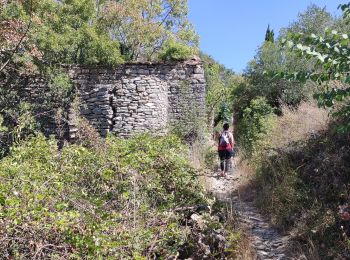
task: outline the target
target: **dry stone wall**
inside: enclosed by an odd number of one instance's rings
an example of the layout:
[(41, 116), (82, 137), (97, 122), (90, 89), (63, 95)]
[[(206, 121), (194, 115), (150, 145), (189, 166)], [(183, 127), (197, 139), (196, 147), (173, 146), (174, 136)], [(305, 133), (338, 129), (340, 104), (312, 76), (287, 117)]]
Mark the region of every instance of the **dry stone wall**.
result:
[[(181, 63), (144, 63), (126, 64), (114, 69), (98, 68), (89, 68), (75, 67), (70, 69), (70, 75), (78, 91), (81, 103), (81, 115), (86, 118), (98, 130), (102, 136), (106, 136), (110, 131), (124, 138), (136, 133), (151, 132), (158, 134), (165, 134), (170, 126), (186, 118), (190, 113), (199, 118), (205, 119), (205, 85), (204, 71), (201, 63), (197, 58)], [(72, 121), (69, 126), (70, 138), (74, 139), (78, 130)]]

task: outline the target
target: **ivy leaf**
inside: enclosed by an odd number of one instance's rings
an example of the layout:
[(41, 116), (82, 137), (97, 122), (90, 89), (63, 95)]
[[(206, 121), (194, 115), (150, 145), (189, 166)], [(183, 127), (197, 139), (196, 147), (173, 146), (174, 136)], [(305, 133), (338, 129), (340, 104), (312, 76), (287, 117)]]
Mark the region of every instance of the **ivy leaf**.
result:
[(349, 39), (345, 39), (341, 40), (340, 44), (341, 44), (342, 47), (347, 47), (349, 43)]

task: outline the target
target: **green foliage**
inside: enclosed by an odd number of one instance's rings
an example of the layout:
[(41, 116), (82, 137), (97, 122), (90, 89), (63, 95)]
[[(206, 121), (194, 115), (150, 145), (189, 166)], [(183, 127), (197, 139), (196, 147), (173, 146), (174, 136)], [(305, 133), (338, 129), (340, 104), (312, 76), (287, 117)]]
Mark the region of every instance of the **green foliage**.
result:
[(18, 116), (16, 119), (16, 123), (13, 127), (11, 132), (13, 140), (14, 143), (18, 143), (22, 140), (24, 139), (31, 134), (33, 134), (35, 130), (35, 122), (34, 118), (32, 114), (33, 109), (31, 105), (29, 103), (23, 102), (22, 102), (19, 107)]
[(233, 256), (237, 256), (237, 252), (238, 254), (240, 251), (240, 249), (238, 245), (241, 239), (242, 239), (242, 235), (241, 232), (233, 232), (229, 235), (228, 242), (229, 247), (225, 250), (228, 252)]
[(66, 72), (58, 70), (54, 70), (49, 72), (47, 76), (49, 79), (48, 87), (51, 95), (51, 99), (49, 103), (56, 101), (57, 102), (61, 102), (61, 104), (63, 104), (68, 101), (65, 99), (69, 98), (71, 91), (72, 93), (73, 85), (69, 76)]
[(216, 147), (210, 146), (212, 147), (207, 147), (205, 150), (204, 156), (204, 160), (205, 166), (209, 169), (211, 169), (215, 171), (217, 170), (217, 158), (218, 156), (217, 147)]
[(252, 155), (256, 150), (259, 144), (264, 138), (269, 128), (273, 127), (273, 108), (269, 105), (267, 103), (266, 99), (262, 97), (257, 98), (252, 100), (249, 107), (245, 108), (243, 112), (243, 117), (240, 123), (239, 132), (238, 134), (240, 146), (242, 147), (244, 152), (246, 156)]
[[(32, 134), (48, 128), (52, 128), (53, 123), (65, 124), (64, 120), (67, 116), (66, 113), (72, 97), (73, 85), (66, 71), (59, 69), (47, 69), (45, 73), (45, 77), (48, 83), (46, 87), (41, 89), (31, 89), (32, 97), (30, 99), (27, 91), (23, 90), (26, 83), (19, 75), (15, 73), (11, 75), (0, 90), (0, 101), (1, 113), (4, 119), (3, 124), (6, 128), (0, 138), (5, 152), (15, 142), (26, 138)], [(53, 119), (59, 110), (62, 115), (60, 122), (53, 122)], [(22, 97), (26, 95), (26, 100)]]
[(265, 42), (272, 42), (273, 44), (274, 40), (274, 31), (272, 30), (270, 30), (270, 25), (268, 25), (268, 27), (266, 31), (265, 38)]
[(232, 89), (236, 87), (243, 79), (241, 76), (235, 74), (230, 70), (226, 68), (222, 65), (218, 63), (209, 56), (202, 54), (201, 57), (204, 64), (204, 69), (206, 80), (207, 85), (206, 92), (206, 102), (207, 110), (208, 124), (215, 127), (219, 122), (226, 121), (231, 121), (232, 115), (232, 102), (231, 93)]
[(282, 103), (297, 106), (301, 101), (306, 100), (314, 88), (314, 85), (307, 83), (302, 83), (295, 81), (289, 81), (285, 79), (277, 78), (271, 78), (265, 75), (265, 71), (278, 71), (283, 70), (288, 71), (297, 67), (304, 71), (313, 66), (313, 61), (305, 62), (291, 52), (283, 51), (283, 48), (277, 43), (265, 42), (259, 49), (254, 61), (251, 62), (246, 72), (253, 94), (259, 96), (264, 96), (273, 107), (279, 108)]
[[(326, 29), (323, 35), (309, 34), (299, 34), (291, 33), (283, 42), (287, 47), (308, 59), (315, 59), (321, 69), (304, 72), (296, 71), (292, 74), (286, 73), (279, 73), (280, 77), (302, 81), (310, 80), (317, 83), (324, 88), (314, 96), (318, 101), (320, 106), (334, 108), (336, 103), (340, 103), (345, 105), (345, 109), (343, 108), (336, 113), (336, 115), (347, 118), (348, 105), (350, 93), (350, 89), (348, 85), (350, 78), (348, 74), (349, 56), (349, 35), (345, 32), (340, 32), (330, 29)], [(350, 122), (345, 120), (342, 131), (348, 131), (350, 128)], [(340, 7), (344, 10), (344, 18), (347, 19), (347, 9), (346, 4)]]
[[(317, 86), (309, 81), (307, 82), (300, 82), (296, 79), (292, 80), (288, 80), (282, 77), (271, 77), (265, 72), (274, 71), (281, 71), (293, 73), (296, 70), (306, 73), (313, 69), (317, 69), (316, 59), (307, 59), (302, 57), (290, 50), (284, 48), (280, 41), (275, 42), (268, 40), (262, 44), (253, 60), (249, 64), (245, 72), (247, 79), (245, 86), (240, 86), (239, 89), (235, 89), (233, 95), (235, 99), (239, 99), (242, 101), (235, 104), (236, 109), (235, 114), (238, 114), (238, 119), (242, 117), (242, 112), (249, 104), (251, 100), (258, 96), (265, 97), (270, 105), (278, 110), (282, 104), (286, 104), (296, 106), (311, 97)], [(294, 22), (288, 27), (281, 29), (279, 40), (286, 35), (297, 32), (302, 33), (319, 31), (320, 28), (324, 28), (333, 22), (332, 16), (324, 9), (311, 4), (307, 10), (298, 16), (298, 20)], [(268, 34), (270, 30), (268, 28), (266, 36), (268, 39)], [(243, 94), (244, 98), (239, 97)]]
[(192, 145), (198, 141), (204, 140), (207, 128), (205, 123), (205, 114), (201, 106), (194, 105), (191, 97), (188, 97), (188, 93), (192, 92), (192, 86), (188, 80), (182, 82), (178, 90), (179, 102), (179, 107), (181, 107), (181, 113), (178, 118), (174, 121), (170, 123), (168, 127), (171, 133), (179, 137), (180, 139), (188, 144)]
[[(123, 54), (129, 59), (134, 60), (153, 60), (159, 57), (160, 52), (162, 57), (168, 48), (168, 54), (165, 58), (169, 58), (177, 60), (183, 59), (189, 54), (189, 50), (188, 46), (194, 47), (198, 47), (198, 37), (188, 20), (187, 15), (188, 11), (187, 0), (157, 0), (153, 1), (145, 0), (122, 0), (118, 1), (107, 1), (101, 4), (101, 26), (109, 31), (121, 44)], [(164, 43), (169, 46), (164, 49)], [(175, 43), (165, 43), (170, 41)]]
[(100, 27), (95, 13), (96, 7), (95, 1), (90, 0), (78, 1), (65, 1), (61, 4), (51, 0), (42, 1), (37, 7), (36, 12), (41, 20), (37, 27), (33, 36), (33, 40), (38, 47), (43, 53), (43, 59), (47, 61), (55, 63), (95, 64), (115, 65), (123, 62), (120, 52), (119, 43), (110, 38), (107, 30)]
[[(231, 93), (232, 97), (232, 103), (235, 121), (239, 132), (244, 135), (244, 130), (240, 130), (241, 128), (245, 129), (247, 128), (245, 116), (250, 109), (251, 104), (256, 98), (263, 97), (268, 105), (272, 107), (275, 114), (281, 115), (282, 105), (287, 105), (291, 107), (297, 107), (304, 101), (310, 100), (319, 86), (310, 80), (300, 81), (294, 72), (299, 71), (301, 76), (312, 71), (319, 71), (320, 67), (316, 58), (309, 59), (296, 53), (292, 50), (284, 47), (281, 42), (281, 38), (294, 33), (316, 33), (322, 30), (328, 26), (333, 26), (336, 20), (323, 8), (320, 8), (314, 5), (310, 5), (307, 10), (299, 15), (297, 20), (287, 27), (281, 29), (280, 34), (276, 41), (268, 40), (271, 35), (271, 30), (267, 29), (266, 40), (259, 48), (253, 60), (249, 63), (245, 72), (244, 71), (245, 80), (232, 89)], [(249, 145), (247, 146), (248, 150), (254, 150), (252, 147), (259, 138), (247, 138)], [(284, 75), (290, 75), (289, 79)], [(280, 72), (277, 77), (276, 72)], [(271, 71), (275, 73), (268, 73)]]
[(170, 125), (170, 132), (175, 135), (179, 138), (184, 142), (191, 145), (198, 141), (203, 139), (206, 133), (206, 129), (207, 129), (204, 118), (203, 119), (202, 113), (198, 108), (194, 107), (186, 111), (174, 124)]
[[(114, 65), (122, 63), (124, 59), (139, 60), (152, 60), (158, 57), (168, 60), (182, 60), (188, 58), (198, 46), (198, 38), (187, 18), (187, 1), (159, 0), (150, 2), (146, 0), (138, 1), (123, 1), (66, 0), (57, 2), (53, 0), (35, 1), (28, 2), (24, 1), (17, 1), (13, 3), (5, 3), (0, 14), (0, 22), (4, 22), (8, 28), (0, 31), (0, 42), (9, 48), (2, 49), (1, 58), (7, 58), (24, 64), (33, 63), (44, 66), (55, 64), (82, 64), (93, 65), (97, 64)], [(18, 43), (20, 43), (21, 52), (16, 52), (13, 58), (11, 52)], [(8, 40), (10, 33), (14, 36), (12, 42)], [(21, 31), (26, 36), (21, 42)]]
[(2, 257), (50, 258), (59, 257), (93, 259), (106, 258), (131, 259), (137, 256), (143, 257), (168, 256), (174, 255), (179, 246), (187, 240), (188, 230), (177, 221), (178, 217), (171, 208), (205, 203), (203, 190), (195, 176), (196, 172), (182, 155), (185, 151), (178, 139), (173, 136), (153, 138), (143, 134), (127, 141), (110, 136), (106, 141), (105, 146), (98, 150), (77, 145), (69, 145), (58, 151), (55, 139), (47, 140), (40, 135), (12, 148), (11, 154), (0, 161), (0, 237), (6, 236), (6, 242), (2, 242), (0, 253)]
[(320, 7), (315, 4), (310, 4), (304, 12), (298, 14), (298, 19), (290, 24), (288, 27), (281, 30), (282, 38), (291, 31), (291, 33), (316, 34), (323, 34), (326, 28), (334, 26), (335, 18), (327, 11), (325, 7)]
[(190, 58), (193, 53), (191, 48), (187, 45), (183, 43), (174, 41), (175, 40), (168, 40), (163, 46), (161, 53), (159, 55), (160, 59), (166, 61), (182, 61), (187, 59)]
[(226, 122), (231, 123), (232, 119), (232, 114), (231, 110), (226, 103), (221, 103), (221, 105), (220, 105), (217, 117), (217, 120), (219, 120), (223, 122)]

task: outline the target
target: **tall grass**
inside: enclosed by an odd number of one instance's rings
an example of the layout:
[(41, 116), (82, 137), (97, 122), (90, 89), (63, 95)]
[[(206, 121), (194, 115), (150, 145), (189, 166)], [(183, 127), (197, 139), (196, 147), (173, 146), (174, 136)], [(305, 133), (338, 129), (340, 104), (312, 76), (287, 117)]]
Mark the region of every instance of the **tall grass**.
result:
[(274, 225), (284, 231), (290, 233), (301, 246), (309, 259), (343, 259), (349, 256), (348, 245), (348, 239), (345, 233), (350, 233), (350, 223), (342, 220), (339, 216), (338, 208), (349, 202), (350, 173), (350, 147), (347, 137), (334, 131), (336, 122), (331, 122), (328, 116), (328, 111), (318, 108), (314, 103), (303, 103), (295, 109), (284, 106), (282, 110), (282, 116), (276, 118), (274, 125), (259, 142), (259, 148), (250, 159), (250, 166), (254, 173), (250, 187), (256, 194), (256, 205), (269, 217)]
[(295, 108), (290, 107), (286, 105), (282, 105), (282, 116), (278, 117), (273, 128), (269, 131), (266, 137), (267, 142), (266, 143), (267, 148), (286, 148), (291, 144), (297, 142), (305, 140), (311, 136), (316, 135), (322, 131), (326, 130), (329, 122), (328, 111), (324, 109), (318, 107), (315, 103), (309, 102), (302, 102), (299, 107)]

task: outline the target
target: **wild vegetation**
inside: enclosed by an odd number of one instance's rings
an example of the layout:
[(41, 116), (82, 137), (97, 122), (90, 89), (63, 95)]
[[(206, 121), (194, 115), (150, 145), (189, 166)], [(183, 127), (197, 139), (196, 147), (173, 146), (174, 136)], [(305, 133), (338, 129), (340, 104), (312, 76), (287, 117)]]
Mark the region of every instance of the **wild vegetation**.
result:
[(0, 162), (1, 182), (1, 258), (16, 257), (23, 257), (36, 259), (57, 257), (90, 259), (111, 257), (118, 258), (129, 258), (167, 256), (176, 255), (181, 245), (192, 243), (191, 227), (181, 224), (182, 216), (177, 209), (189, 205), (207, 205), (208, 201), (196, 177), (196, 172), (186, 161), (184, 148), (176, 137), (152, 138), (148, 136), (142, 136), (126, 141), (111, 136), (97, 146), (88, 148), (81, 145), (69, 145), (58, 151), (55, 139), (46, 140), (41, 134), (11, 148), (11, 154)]
[[(1, 1), (0, 10), (0, 183), (0, 259), (140, 259), (206, 257), (217, 258), (236, 254), (240, 235), (227, 227), (232, 224), (227, 218), (222, 206), (207, 194), (198, 177), (201, 173), (189, 159), (190, 149), (184, 139), (195, 131), (194, 139), (207, 133), (203, 122), (193, 122), (193, 127), (183, 126), (182, 132), (161, 137), (146, 135), (134, 136), (127, 140), (112, 136), (102, 139), (86, 120), (77, 117), (78, 134), (74, 144), (65, 142), (64, 138), (68, 107), (78, 111), (79, 106), (74, 87), (67, 73), (66, 67), (72, 65), (97, 66), (116, 66), (125, 62), (154, 61), (182, 61), (197, 53), (198, 37), (187, 18), (187, 0), (122, 1), (67, 0), (17, 1)], [(32, 103), (23, 94), (26, 82), (31, 80), (33, 75), (38, 75), (48, 83), (47, 90)], [(42, 117), (53, 118), (58, 126), (56, 136), (43, 136)], [(187, 123), (196, 118), (189, 114)]]
[[(22, 258), (43, 259), (51, 258), (96, 259), (112, 258), (125, 259), (212, 257), (239, 256), (241, 234), (236, 232), (222, 210), (223, 206), (206, 193), (198, 178), (201, 172), (188, 159), (189, 151), (203, 157), (200, 161), (212, 170), (217, 152), (198, 143), (196, 139), (207, 141), (208, 133), (225, 121), (233, 123), (240, 157), (247, 161), (253, 174), (247, 190), (256, 194), (256, 204), (282, 232), (289, 233), (310, 259), (345, 259), (350, 257), (350, 171), (349, 70), (349, 26), (350, 4), (340, 5), (343, 17), (333, 17), (326, 9), (311, 5), (296, 20), (277, 34), (268, 26), (264, 41), (242, 75), (236, 74), (207, 55), (200, 53), (204, 65), (207, 84), (206, 96), (207, 122), (198, 122), (195, 111), (190, 111), (185, 121), (165, 137), (139, 136), (126, 140), (111, 136), (102, 140), (84, 119), (79, 122), (81, 128), (75, 144), (64, 143), (63, 130), (67, 120), (67, 107), (75, 98), (75, 90), (65, 69), (69, 65), (103, 66), (110, 67), (127, 62), (150, 61), (182, 61), (199, 52), (198, 37), (187, 17), (187, 0), (123, 0), (119, 1), (97, 0), (30, 0), (0, 1), (0, 259)], [(21, 97), (25, 81), (38, 74), (48, 82), (48, 91), (34, 104)], [(41, 132), (44, 127), (38, 119), (39, 115), (54, 116), (60, 127), (55, 137), (44, 137)]]
[(348, 106), (349, 102), (348, 79), (348, 55), (349, 51), (348, 32), (348, 5), (339, 6), (345, 12), (343, 17), (335, 18), (324, 9), (311, 5), (304, 13), (300, 14), (297, 21), (282, 29), (277, 39), (273, 39), (270, 27), (266, 35), (265, 41), (259, 49), (255, 58), (249, 64), (244, 74), (246, 80), (232, 88), (233, 108), (238, 130), (238, 139), (242, 156), (248, 160), (253, 173), (251, 183), (247, 188), (256, 192), (256, 205), (269, 217), (275, 226), (292, 235), (309, 259), (345, 259), (349, 257), (349, 218), (347, 218), (349, 201), (349, 149)]
[[(197, 51), (198, 43), (198, 38), (187, 18), (187, 1), (160, 0), (152, 1), (111, 1), (73, 0), (57, 1), (51, 0), (39, 1), (35, 0), (27, 1), (18, 0), (14, 1), (0, 1), (0, 77), (1, 81), (0, 98), (1, 116), (8, 131), (0, 136), (2, 150), (8, 151), (8, 144), (14, 142), (13, 132), (20, 129), (27, 134), (33, 130), (42, 130), (43, 126), (38, 123), (38, 116), (57, 114), (57, 118), (61, 118), (62, 125), (67, 117), (67, 105), (74, 97), (74, 90), (64, 67), (73, 64), (114, 66), (125, 62), (171, 60), (183, 60), (188, 58)], [(28, 101), (21, 97), (26, 79), (38, 74), (51, 83), (47, 95), (41, 97), (40, 105), (30, 105)], [(27, 120), (29, 117), (36, 120)]]
[(309, 104), (302, 104), (297, 110), (291, 111), (287, 108), (283, 109), (284, 115), (277, 119), (277, 124), (274, 129), (267, 133), (260, 144), (260, 149), (251, 162), (256, 174), (253, 179), (253, 186), (258, 191), (257, 204), (265, 214), (269, 216), (273, 224), (285, 231), (290, 232), (295, 240), (303, 247), (308, 258), (316, 258), (329, 259), (337, 257), (342, 259), (347, 257), (348, 248), (347, 244), (348, 224), (342, 217), (340, 209), (347, 207), (348, 200), (349, 182), (348, 174), (349, 168), (348, 161), (349, 157), (348, 135), (337, 133), (336, 128), (341, 122), (329, 124), (326, 111)]
[[(208, 87), (207, 100), (209, 122), (213, 125), (225, 121), (230, 122), (233, 113), (237, 144), (242, 158), (248, 162), (252, 176), (246, 192), (256, 194), (256, 205), (270, 218), (272, 223), (283, 231), (290, 234), (309, 259), (349, 259), (349, 199), (349, 129), (349, 77), (348, 73), (349, 57), (349, 4), (339, 6), (343, 13), (343, 17), (334, 17), (324, 8), (312, 5), (287, 27), (282, 29), (276, 38), (272, 28), (268, 26), (264, 41), (241, 77), (227, 71), (216, 62), (205, 57)], [(213, 162), (213, 153), (208, 151), (207, 160)]]

